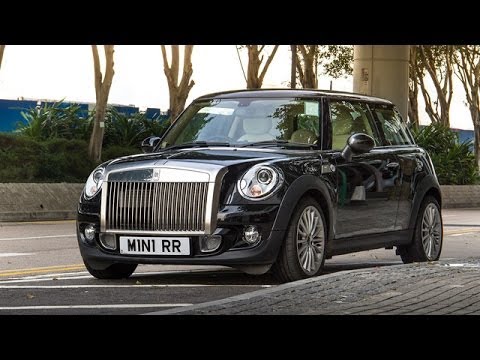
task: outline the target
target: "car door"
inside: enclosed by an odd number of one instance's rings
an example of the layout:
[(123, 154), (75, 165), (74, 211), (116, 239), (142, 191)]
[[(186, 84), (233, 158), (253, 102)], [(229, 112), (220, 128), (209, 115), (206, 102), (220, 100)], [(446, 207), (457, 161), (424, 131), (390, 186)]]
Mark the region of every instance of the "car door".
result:
[(412, 207), (415, 177), (422, 169), (424, 165), (422, 159), (424, 155), (421, 149), (415, 145), (412, 137), (396, 108), (392, 105), (377, 104), (369, 106), (375, 120), (384, 144), (384, 150), (394, 154), (398, 160), (400, 176), (398, 180), (398, 195), (399, 203), (395, 228), (397, 230), (404, 230), (408, 229), (410, 219), (412, 211)]
[[(350, 237), (389, 232), (394, 230), (395, 226), (398, 204), (398, 183), (399, 165), (395, 153), (381, 147), (382, 143), (379, 133), (372, 115), (366, 103), (339, 99), (335, 100), (331, 99), (329, 103), (329, 109), (328, 114), (331, 127), (331, 149), (335, 156), (337, 179), (337, 214), (335, 228), (336, 238)], [(367, 153), (354, 155), (350, 161), (346, 161), (340, 154), (350, 135), (356, 133), (364, 133), (375, 139), (375, 148)]]

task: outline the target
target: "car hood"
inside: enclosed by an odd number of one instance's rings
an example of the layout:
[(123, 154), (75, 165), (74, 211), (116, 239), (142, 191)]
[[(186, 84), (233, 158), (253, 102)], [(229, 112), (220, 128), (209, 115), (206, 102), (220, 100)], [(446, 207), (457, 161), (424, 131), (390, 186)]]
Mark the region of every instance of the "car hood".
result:
[(209, 147), (207, 148), (193, 148), (166, 150), (151, 154), (141, 154), (124, 157), (112, 160), (107, 166), (107, 172), (134, 167), (151, 167), (166, 166), (180, 163), (194, 163), (198, 165), (205, 164), (228, 167), (236, 164), (253, 163), (311, 155), (313, 150), (293, 150), (278, 148), (241, 148)]

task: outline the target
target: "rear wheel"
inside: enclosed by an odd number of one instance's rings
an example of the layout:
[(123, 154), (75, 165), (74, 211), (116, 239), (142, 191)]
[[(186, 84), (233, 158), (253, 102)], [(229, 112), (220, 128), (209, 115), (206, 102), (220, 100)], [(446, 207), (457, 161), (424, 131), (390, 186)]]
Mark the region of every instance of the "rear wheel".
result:
[(294, 281), (314, 276), (320, 273), (325, 260), (326, 230), (325, 218), (322, 209), (313, 198), (307, 197), (300, 201), (295, 210), (288, 228), (286, 237), (276, 261), (272, 268), (272, 272), (280, 281), (285, 282)]
[(111, 265), (105, 269), (101, 270), (94, 269), (84, 260), (85, 266), (90, 274), (96, 278), (101, 279), (119, 279), (126, 278), (130, 277), (135, 270), (139, 264), (127, 264), (117, 263)]
[(431, 196), (427, 196), (420, 207), (414, 231), (413, 241), (410, 245), (398, 247), (398, 252), (404, 263), (432, 261), (438, 260), (440, 256), (443, 242), (443, 226), (440, 207), (437, 200)]

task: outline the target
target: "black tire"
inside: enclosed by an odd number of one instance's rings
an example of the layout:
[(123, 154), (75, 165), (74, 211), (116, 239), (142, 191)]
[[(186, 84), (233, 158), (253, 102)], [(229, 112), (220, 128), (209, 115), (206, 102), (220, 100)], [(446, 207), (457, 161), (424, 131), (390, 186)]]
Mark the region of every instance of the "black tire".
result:
[(122, 279), (130, 277), (137, 268), (138, 264), (127, 264), (117, 263), (111, 265), (105, 269), (101, 270), (93, 269), (84, 259), (84, 264), (88, 271), (91, 275), (98, 279)]
[[(412, 242), (408, 245), (404, 246), (400, 246), (397, 248), (397, 252), (401, 257), (404, 264), (415, 262), (435, 261), (439, 259), (441, 253), (443, 242), (443, 226), (441, 214), (441, 209), (437, 200), (431, 196), (426, 196), (420, 207), (417, 217)], [(438, 211), (440, 225), (438, 245), (434, 245), (435, 252), (429, 256), (426, 251), (422, 241), (422, 223), (427, 209), (433, 205)]]
[[(327, 235), (325, 217), (321, 208), (313, 198), (309, 197), (305, 197), (297, 204), (287, 230), (286, 236), (283, 243), (276, 261), (272, 267), (272, 273), (279, 281), (284, 282), (294, 281), (314, 276), (320, 274), (324, 265), (326, 244)], [(306, 209), (311, 210), (313, 206), (320, 215), (322, 223), (323, 231), (318, 227), (318, 235), (322, 234), (322, 249), (321, 253), (316, 253), (312, 251), (312, 255), (316, 259), (315, 266), (311, 272), (306, 271), (300, 262), (299, 255), (299, 245), (297, 241), (297, 229), (299, 225), (300, 218)], [(320, 242), (315, 241), (316, 244), (320, 244)], [(318, 250), (320, 248), (314, 247)]]

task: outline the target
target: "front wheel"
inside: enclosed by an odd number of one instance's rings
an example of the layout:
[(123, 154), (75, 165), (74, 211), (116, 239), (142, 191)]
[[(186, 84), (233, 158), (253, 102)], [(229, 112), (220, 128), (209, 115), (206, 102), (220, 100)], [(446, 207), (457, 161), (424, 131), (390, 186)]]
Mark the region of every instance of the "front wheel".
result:
[(443, 241), (443, 226), (440, 207), (437, 200), (433, 197), (427, 196), (420, 207), (414, 231), (413, 241), (410, 245), (398, 247), (398, 251), (404, 263), (435, 261), (439, 259), (441, 252)]
[(111, 265), (105, 269), (101, 270), (94, 269), (89, 265), (87, 261), (84, 260), (84, 264), (88, 271), (91, 275), (98, 279), (121, 279), (130, 277), (135, 270), (139, 264), (127, 264), (117, 263)]
[(322, 209), (313, 198), (308, 197), (301, 200), (298, 204), (291, 219), (284, 242), (277, 259), (275, 263), (272, 267), (272, 272), (280, 281), (285, 282), (294, 281), (314, 276), (320, 273), (325, 260), (326, 232), (326, 227), (325, 218)]

